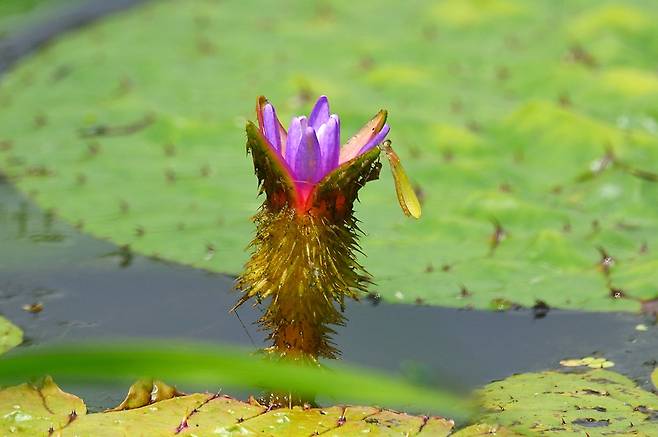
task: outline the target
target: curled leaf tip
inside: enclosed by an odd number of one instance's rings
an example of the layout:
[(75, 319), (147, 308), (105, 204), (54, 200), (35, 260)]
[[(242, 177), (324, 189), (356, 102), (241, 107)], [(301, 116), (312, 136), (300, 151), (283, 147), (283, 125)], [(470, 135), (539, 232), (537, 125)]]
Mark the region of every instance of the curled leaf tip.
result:
[(405, 215), (417, 219), (421, 217), (422, 212), (420, 202), (403, 167), (398, 156), (392, 148), (390, 139), (379, 146), (385, 153), (389, 161), (391, 170), (394, 180), (397, 195), (400, 206)]

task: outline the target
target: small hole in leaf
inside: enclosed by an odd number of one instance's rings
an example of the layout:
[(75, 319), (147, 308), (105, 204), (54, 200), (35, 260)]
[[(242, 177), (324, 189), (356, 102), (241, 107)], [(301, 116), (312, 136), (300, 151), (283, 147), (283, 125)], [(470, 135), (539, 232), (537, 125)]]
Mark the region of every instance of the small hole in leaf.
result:
[(626, 296), (623, 290), (619, 288), (611, 288), (610, 293), (610, 297), (612, 297), (614, 299), (621, 299), (626, 297)]

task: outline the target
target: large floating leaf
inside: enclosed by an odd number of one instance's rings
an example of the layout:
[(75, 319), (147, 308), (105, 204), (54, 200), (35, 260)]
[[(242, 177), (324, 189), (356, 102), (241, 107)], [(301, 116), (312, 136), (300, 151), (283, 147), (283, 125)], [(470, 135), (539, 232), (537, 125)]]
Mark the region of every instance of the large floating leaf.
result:
[(132, 436), (154, 437), (179, 435), (184, 436), (243, 436), (247, 435), (305, 437), (322, 433), (328, 436), (345, 436), (367, 434), (371, 436), (405, 435), (410, 436), (447, 436), (454, 425), (452, 421), (436, 417), (414, 416), (378, 408), (352, 406), (305, 409), (299, 407), (271, 410), (254, 402), (242, 402), (226, 396), (209, 393), (198, 393), (162, 400), (149, 405), (117, 411), (87, 414), (83, 401), (73, 395), (63, 392), (49, 377), (39, 387), (25, 384), (0, 390), (0, 432), (20, 436), (93, 436), (97, 437)]
[(482, 436), (511, 437), (519, 437), (523, 435), (499, 425), (483, 424), (475, 424), (461, 430), (451, 435), (455, 437), (471, 437)]
[(4, 317), (0, 316), (0, 355), (20, 344), (23, 340), (23, 334), (20, 328), (14, 325)]
[(253, 231), (249, 218), (257, 209), (256, 182), (249, 158), (244, 155), (244, 119), (253, 119), (254, 96), (266, 92), (284, 119), (309, 109), (309, 97), (326, 92), (341, 115), (344, 140), (381, 107), (389, 108), (392, 139), (424, 207), (421, 221), (406, 220), (397, 209), (393, 183), (388, 172), (364, 190), (358, 213), (368, 234), (363, 240), (366, 267), (378, 282), (375, 290), (388, 300), (477, 308), (506, 308), (543, 301), (550, 306), (605, 311), (639, 311), (644, 301), (658, 298), (658, 197), (657, 78), (658, 30), (648, 18), (658, 14), (656, 2), (568, 2), (507, 0), (450, 2), (419, 1), (412, 4), (390, 0), (376, 3), (346, 1), (309, 4), (303, 1), (250, 3), (198, 1), (157, 2), (66, 37), (10, 72), (0, 91), (0, 168), (28, 195), (85, 231), (143, 253), (215, 271), (237, 274), (248, 255), (243, 250)]
[(48, 435), (48, 431), (58, 429), (65, 426), (79, 415), (85, 415), (86, 408), (82, 400), (73, 395), (65, 393), (55, 384), (51, 378), (47, 376), (41, 384), (37, 386), (25, 383), (18, 386), (11, 387), (0, 390), (0, 431), (5, 435), (31, 436)]
[(492, 412), (483, 419), (491, 423), (499, 423), (523, 434), (536, 435), (577, 436), (589, 435), (590, 437), (612, 435), (637, 436), (649, 436), (658, 435), (658, 397), (654, 394), (640, 389), (628, 378), (607, 370), (593, 370), (585, 373), (569, 373), (549, 372), (516, 375), (488, 385), (481, 392), (485, 406)]
[[(328, 370), (285, 362), (273, 362), (233, 347), (202, 344), (167, 342), (133, 342), (122, 343), (86, 344), (66, 346), (31, 348), (0, 359), (0, 382), (20, 381), (48, 374), (60, 380), (87, 381), (117, 381), (148, 377), (155, 377), (178, 383), (203, 384), (219, 384), (231, 387), (239, 386), (270, 390), (283, 393), (292, 391), (301, 396), (312, 398), (317, 395), (351, 401), (364, 401), (389, 406), (404, 407), (408, 410), (437, 411), (459, 417), (469, 414), (471, 406), (464, 398), (451, 393), (418, 386), (376, 371), (334, 364)], [(131, 400), (127, 398), (126, 405), (132, 405)], [(139, 398), (139, 387), (134, 387)]]

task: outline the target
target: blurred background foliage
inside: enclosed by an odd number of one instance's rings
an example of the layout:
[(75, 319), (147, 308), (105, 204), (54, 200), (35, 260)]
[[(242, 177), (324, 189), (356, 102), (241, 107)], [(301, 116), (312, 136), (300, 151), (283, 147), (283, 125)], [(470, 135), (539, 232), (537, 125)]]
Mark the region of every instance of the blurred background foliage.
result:
[(497, 0), (384, 2), (304, 2), (248, 3), (201, 0), (190, 2), (154, 1), (67, 36), (25, 61), (6, 76), (0, 89), (2, 146), (0, 168), (30, 197), (86, 232), (152, 256), (229, 274), (238, 273), (247, 255), (244, 248), (253, 229), (248, 219), (258, 206), (250, 160), (244, 157), (244, 120), (253, 118), (254, 96), (264, 93), (275, 103), (283, 120), (309, 109), (310, 101), (323, 92), (331, 97), (334, 110), (342, 116), (344, 140), (381, 107), (389, 109), (394, 142), (424, 204), (424, 218), (418, 223), (405, 220), (397, 208), (389, 174), (364, 191), (358, 213), (369, 236), (362, 238), (366, 265), (378, 282), (374, 290), (390, 301), (488, 309), (533, 306), (539, 299), (550, 306), (599, 311), (640, 311), (644, 302), (658, 298), (656, 256), (658, 212), (656, 208), (658, 155), (655, 60), (658, 49), (658, 33), (651, 19), (658, 7), (654, 2), (540, 1)]

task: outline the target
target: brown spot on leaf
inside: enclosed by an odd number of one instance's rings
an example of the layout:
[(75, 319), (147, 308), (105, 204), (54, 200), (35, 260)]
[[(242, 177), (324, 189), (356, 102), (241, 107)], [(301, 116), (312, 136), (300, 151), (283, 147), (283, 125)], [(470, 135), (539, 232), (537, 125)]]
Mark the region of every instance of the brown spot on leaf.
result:
[(163, 146), (163, 149), (165, 156), (170, 157), (175, 156), (176, 154), (176, 149), (175, 145), (171, 143), (168, 143)]
[(79, 131), (79, 135), (84, 138), (104, 136), (117, 136), (134, 134), (146, 128), (155, 121), (155, 116), (152, 114), (147, 114), (140, 119), (134, 122), (122, 125), (115, 125), (99, 124), (86, 128), (84, 128)]
[(27, 176), (40, 177), (45, 177), (54, 175), (53, 171), (42, 165), (35, 165), (28, 167), (25, 171), (25, 175)]
[(216, 249), (214, 245), (210, 243), (207, 243), (205, 249), (206, 253), (205, 260), (207, 261), (213, 258), (216, 251)]
[(1, 140), (0, 143), (0, 151), (4, 151), (3, 152), (11, 150), (13, 146), (13, 142), (10, 140)]
[(649, 182), (658, 182), (658, 173), (656, 173), (645, 170), (634, 168), (628, 168), (628, 171), (634, 176)]
[(570, 95), (566, 93), (562, 93), (558, 98), (558, 103), (561, 107), (566, 108), (570, 108), (573, 104)]
[(122, 199), (119, 202), (119, 207), (122, 214), (127, 214), (130, 210), (130, 206), (128, 202)]
[(508, 68), (504, 66), (502, 66), (496, 69), (496, 78), (500, 81), (505, 81), (510, 78), (510, 73)]
[(450, 149), (446, 149), (442, 151), (442, 157), (445, 162), (451, 162), (454, 158), (454, 154), (452, 150)]
[(215, 43), (206, 37), (199, 37), (196, 42), (196, 47), (199, 53), (206, 56), (210, 56), (217, 53), (218, 49)]
[(51, 82), (56, 83), (69, 76), (72, 71), (72, 70), (71, 66), (67, 65), (60, 65), (52, 72), (51, 77)]
[(303, 105), (310, 103), (313, 98), (314, 93), (313, 90), (306, 86), (301, 86), (297, 93), (297, 100)]
[(481, 132), (481, 126), (478, 122), (474, 120), (469, 120), (471, 121), (467, 122), (466, 126), (468, 130), (474, 133), (478, 133)]
[(120, 79), (119, 83), (116, 88), (115, 95), (119, 97), (123, 96), (130, 93), (132, 91), (134, 87), (134, 83), (132, 79), (128, 77), (125, 76)]
[(597, 65), (597, 61), (582, 45), (576, 44), (571, 47), (566, 57), (567, 61), (576, 63), (581, 64), (589, 68), (595, 68)]
[(39, 129), (46, 126), (48, 124), (48, 120), (47, 116), (43, 113), (39, 113), (34, 116), (33, 121), (35, 128)]
[(607, 419), (582, 418), (579, 418), (572, 421), (571, 424), (578, 425), (586, 427), (604, 427), (609, 426), (611, 420)]
[(463, 110), (463, 103), (460, 98), (455, 98), (451, 100), (450, 105), (450, 111), (456, 114), (461, 113)]
[(490, 237), (490, 254), (492, 255), (499, 246), (501, 242), (507, 238), (508, 234), (506, 231), (498, 221), (494, 219), (492, 222), (494, 226), (494, 230)]
[(359, 63), (359, 68), (362, 70), (367, 71), (371, 70), (374, 66), (374, 59), (370, 56), (364, 56), (360, 58)]
[(101, 151), (101, 147), (100, 143), (96, 142), (92, 142), (87, 145), (87, 150), (89, 154), (89, 155), (94, 156), (98, 155)]
[(68, 420), (66, 426), (70, 425), (73, 422), (77, 419), (78, 415), (76, 411), (74, 409), (68, 416)]
[(433, 25), (427, 25), (423, 27), (421, 34), (423, 39), (427, 41), (435, 41), (438, 36), (438, 31), (437, 26)]
[(166, 169), (165, 172), (165, 178), (168, 183), (174, 183), (176, 180), (176, 174), (174, 170), (172, 169)]
[(592, 232), (594, 233), (598, 233), (600, 230), (600, 222), (596, 219), (591, 222)]
[(606, 276), (609, 275), (610, 269), (615, 265), (616, 261), (611, 255), (607, 253), (605, 249), (599, 246), (598, 250), (600, 254), (599, 267)]

